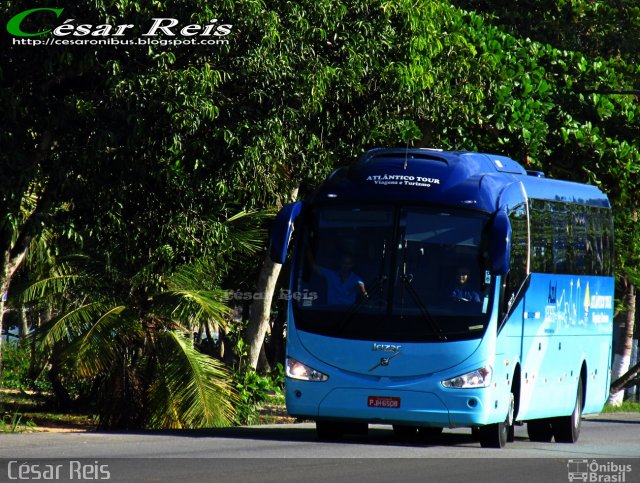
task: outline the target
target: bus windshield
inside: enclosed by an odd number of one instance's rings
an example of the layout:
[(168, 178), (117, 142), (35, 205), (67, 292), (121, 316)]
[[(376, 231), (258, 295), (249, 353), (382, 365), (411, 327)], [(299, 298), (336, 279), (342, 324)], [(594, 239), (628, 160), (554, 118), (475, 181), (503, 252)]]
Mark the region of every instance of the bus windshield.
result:
[(488, 215), (469, 210), (382, 206), (333, 206), (319, 208), (308, 214), (299, 247), (295, 270), (295, 292), (303, 295), (294, 299), (295, 324), (299, 330), (330, 336), (363, 340), (407, 341), (440, 341), (478, 338), (483, 335), (489, 320), (493, 278), (482, 264), (481, 239)]

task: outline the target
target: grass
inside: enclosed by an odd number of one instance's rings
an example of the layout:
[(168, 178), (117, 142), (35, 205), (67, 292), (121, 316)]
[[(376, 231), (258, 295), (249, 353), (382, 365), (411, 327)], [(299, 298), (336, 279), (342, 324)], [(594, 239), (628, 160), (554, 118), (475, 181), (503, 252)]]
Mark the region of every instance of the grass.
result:
[(640, 402), (636, 402), (628, 400), (623, 402), (621, 406), (614, 406), (607, 404), (604, 408), (602, 412), (605, 413), (628, 412), (640, 412)]
[(3, 414), (0, 420), (0, 433), (12, 433), (32, 431), (36, 424), (31, 421), (23, 422), (22, 416), (20, 413), (8, 414)]
[[(91, 416), (84, 414), (72, 414), (56, 410), (43, 398), (35, 393), (12, 389), (0, 389), (0, 433), (46, 431), (81, 431), (92, 430), (96, 428), (96, 422)], [(254, 424), (277, 424), (293, 422), (296, 420), (287, 414), (283, 394), (273, 394), (257, 408), (257, 415)]]
[(286, 410), (284, 394), (274, 394), (269, 397), (267, 401), (262, 404), (258, 407), (258, 414), (256, 424), (279, 424), (295, 422), (296, 418), (289, 416)]
[(48, 401), (35, 393), (12, 389), (0, 389), (0, 432), (50, 431), (55, 430), (89, 430), (95, 428), (95, 422), (89, 415), (81, 414), (66, 413), (51, 407)]

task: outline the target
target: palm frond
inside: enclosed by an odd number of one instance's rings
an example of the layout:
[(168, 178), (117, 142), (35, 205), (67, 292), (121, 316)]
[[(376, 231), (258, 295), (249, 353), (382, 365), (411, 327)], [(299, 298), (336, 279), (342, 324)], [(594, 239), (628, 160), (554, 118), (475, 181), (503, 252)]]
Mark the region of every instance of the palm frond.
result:
[(38, 332), (38, 338), (41, 344), (46, 347), (51, 347), (57, 343), (71, 343), (90, 329), (96, 319), (97, 319), (107, 310), (102, 302), (92, 302), (75, 308), (53, 319)]
[(207, 291), (209, 290), (185, 290), (173, 290), (167, 291), (156, 298), (158, 305), (161, 301), (166, 308), (171, 311), (168, 315), (171, 319), (178, 321), (184, 326), (192, 328), (202, 322), (211, 322), (222, 327), (226, 326), (226, 321), (233, 311), (223, 301), (226, 297), (226, 292), (219, 290)]
[(255, 211), (247, 211), (243, 210), (226, 219), (223, 223), (227, 230), (227, 247), (237, 253), (244, 255), (252, 255), (258, 252), (263, 246), (266, 235), (266, 231), (263, 226), (263, 222), (268, 214)]
[(198, 325), (202, 322), (212, 322), (219, 326), (225, 326), (226, 320), (231, 315), (231, 310), (226, 304), (227, 292), (216, 288), (212, 280), (211, 272), (213, 268), (208, 261), (202, 261), (197, 263), (180, 267), (167, 281), (168, 288), (163, 292), (153, 297), (154, 307), (163, 309), (166, 317), (179, 321), (185, 326), (190, 327)]
[(67, 348), (65, 352), (74, 359), (79, 377), (94, 377), (106, 371), (115, 361), (118, 355), (131, 340), (141, 337), (140, 325), (134, 318), (130, 317), (126, 306), (121, 305), (109, 309), (98, 317), (86, 331), (78, 336)]
[(169, 289), (192, 289), (196, 290), (209, 289), (214, 289), (218, 288), (215, 282), (215, 278), (217, 270), (216, 266), (209, 259), (201, 259), (189, 264), (183, 265), (177, 268), (175, 272), (168, 277), (167, 284)]
[(149, 426), (153, 428), (197, 428), (229, 426), (235, 414), (234, 408), (238, 401), (237, 396), (230, 383), (230, 375), (223, 363), (197, 351), (193, 345), (193, 341), (183, 332), (167, 331), (158, 335), (155, 341), (158, 365), (156, 369), (157, 375), (150, 389), (150, 407)]
[(21, 289), (18, 293), (14, 295), (16, 299), (23, 303), (30, 303), (35, 302), (46, 297), (64, 294), (68, 288), (79, 281), (84, 276), (73, 274), (63, 274), (59, 275), (53, 275), (36, 281)]

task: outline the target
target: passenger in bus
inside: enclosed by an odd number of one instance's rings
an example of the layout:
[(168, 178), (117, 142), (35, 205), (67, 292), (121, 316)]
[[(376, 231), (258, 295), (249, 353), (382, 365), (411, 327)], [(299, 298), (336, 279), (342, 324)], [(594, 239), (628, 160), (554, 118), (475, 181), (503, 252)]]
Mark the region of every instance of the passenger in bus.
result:
[(345, 254), (340, 259), (338, 270), (334, 270), (317, 265), (311, 258), (310, 260), (313, 271), (326, 280), (327, 288), (327, 305), (350, 305), (356, 303), (358, 293), (365, 299), (369, 299), (365, 286), (364, 282), (361, 277), (353, 272), (353, 268), (354, 264), (353, 259), (350, 255)]
[(460, 267), (457, 271), (455, 284), (451, 291), (451, 298), (456, 301), (469, 302), (481, 302), (481, 299), (479, 291), (475, 289), (470, 281), (470, 270), (465, 267)]

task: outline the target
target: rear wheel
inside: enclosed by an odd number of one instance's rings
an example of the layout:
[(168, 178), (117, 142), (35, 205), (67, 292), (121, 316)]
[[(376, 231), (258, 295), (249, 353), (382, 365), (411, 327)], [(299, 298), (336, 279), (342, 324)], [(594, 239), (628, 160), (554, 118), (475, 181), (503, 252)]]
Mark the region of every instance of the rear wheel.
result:
[(554, 418), (552, 422), (552, 429), (556, 442), (571, 443), (575, 443), (578, 439), (580, 433), (583, 398), (583, 388), (582, 379), (579, 379), (575, 404), (572, 414), (568, 416)]
[(537, 420), (532, 420), (527, 422), (527, 430), (530, 440), (536, 442), (550, 442), (553, 436), (553, 431), (550, 419), (541, 419)]

